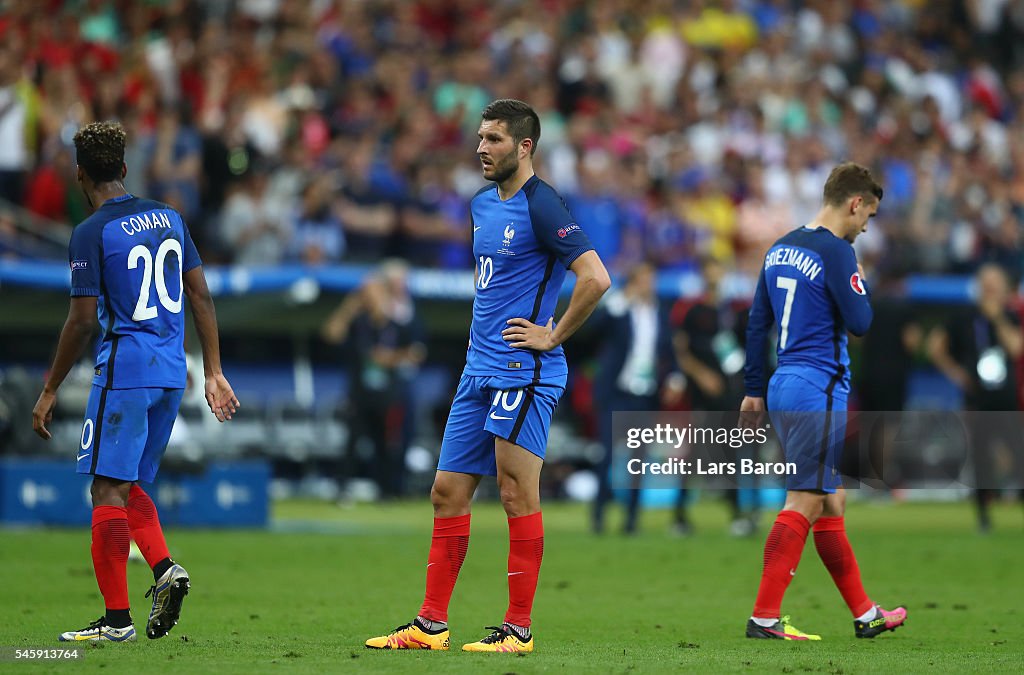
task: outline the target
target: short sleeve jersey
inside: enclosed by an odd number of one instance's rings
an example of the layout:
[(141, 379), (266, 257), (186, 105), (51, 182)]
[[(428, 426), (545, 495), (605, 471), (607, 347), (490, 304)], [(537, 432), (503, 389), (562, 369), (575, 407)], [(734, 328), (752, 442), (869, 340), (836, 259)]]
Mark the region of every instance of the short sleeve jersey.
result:
[(572, 218), (563, 200), (550, 185), (533, 175), (509, 200), (501, 201), (496, 185), (490, 185), (480, 190), (471, 201), (470, 206), (477, 279), (465, 374), (480, 376), (507, 376), (527, 383), (568, 374), (562, 346), (546, 352), (511, 348), (501, 335), (510, 318), (523, 318), (544, 326), (553, 316), (567, 268), (581, 255), (592, 248), (587, 235)]
[(107, 201), (74, 229), (69, 248), (72, 297), (95, 296), (102, 339), (96, 358), (94, 384), (113, 389), (145, 387), (183, 388), (187, 382), (184, 349), (183, 274), (200, 265), (201, 261), (185, 224), (179, 213), (162, 203), (126, 195)]

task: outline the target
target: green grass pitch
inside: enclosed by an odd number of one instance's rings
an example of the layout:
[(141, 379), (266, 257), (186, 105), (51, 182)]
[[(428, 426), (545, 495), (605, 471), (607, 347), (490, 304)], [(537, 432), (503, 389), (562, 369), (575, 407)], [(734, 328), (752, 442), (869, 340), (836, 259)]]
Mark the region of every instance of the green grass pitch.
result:
[[(370, 652), (362, 641), (411, 619), (421, 602), (431, 516), (427, 502), (347, 508), (290, 501), (276, 506), (273, 532), (169, 530), (170, 549), (192, 575), (193, 585), (178, 626), (164, 640), (147, 641), (142, 630), (150, 603), (142, 597), (152, 580), (145, 565), (131, 564), (129, 581), (139, 643), (90, 648), (80, 663), (0, 663), (3, 672), (271, 672), (639, 673), (658, 672), (826, 672), (1019, 671), (1024, 665), (1024, 516), (1018, 508), (1002, 505), (995, 511), (996, 529), (987, 537), (975, 533), (968, 504), (854, 504), (846, 519), (869, 594), (882, 604), (909, 606), (908, 626), (866, 642), (854, 639), (851, 618), (810, 543), (783, 606), (798, 627), (824, 636), (816, 643), (745, 640), (743, 632), (757, 586), (764, 528), (751, 540), (727, 536), (724, 506), (706, 502), (693, 511), (698, 533), (688, 540), (666, 536), (667, 514), (655, 511), (644, 513), (643, 534), (591, 536), (583, 506), (549, 505), (545, 510), (546, 550), (534, 615), (537, 652), (524, 656), (465, 654), (457, 648), (486, 634), (482, 627), (500, 622), (506, 605), (506, 524), (499, 506), (481, 503), (475, 510), (469, 553), (451, 604), (453, 652)], [(80, 628), (100, 614), (102, 605), (91, 570), (88, 530), (0, 530), (0, 647), (56, 646), (59, 631)]]

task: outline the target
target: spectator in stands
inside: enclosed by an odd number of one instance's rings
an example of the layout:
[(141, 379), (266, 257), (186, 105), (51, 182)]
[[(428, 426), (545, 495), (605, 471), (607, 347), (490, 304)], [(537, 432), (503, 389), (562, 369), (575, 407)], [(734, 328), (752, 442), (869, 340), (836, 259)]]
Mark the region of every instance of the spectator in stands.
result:
[(32, 143), (35, 131), (30, 110), (35, 90), (22, 78), (16, 54), (6, 46), (0, 46), (0, 198), (15, 203), (22, 203), (27, 175), (32, 166)]
[(374, 156), (374, 145), (365, 141), (338, 143), (332, 151), (342, 162), (340, 189), (335, 201), (348, 245), (350, 259), (362, 262), (371, 262), (380, 260), (388, 254), (398, 225), (396, 203), (372, 179)]
[(262, 167), (253, 167), (233, 185), (221, 214), (220, 235), (234, 262), (241, 265), (273, 265), (281, 262), (288, 245), (290, 234), (287, 229), (288, 223), (276, 213), (273, 205), (268, 203), (271, 196), (267, 191), (267, 176)]
[[(705, 250), (729, 261), (734, 242), (743, 245), (759, 195), (742, 189), (742, 162), (758, 161), (764, 172), (764, 204), (786, 204), (797, 225), (813, 216), (824, 171), (845, 157), (882, 171), (893, 203), (879, 215), (871, 251), (880, 265), (897, 255), (930, 272), (969, 272), (986, 260), (1024, 272), (1014, 250), (1024, 217), (1021, 194), (1024, 149), (1024, 53), (1012, 40), (1021, 33), (1020, 13), (993, 3), (916, 3), (878, 4), (754, 2), (649, 3), (641, 16), (629, 3), (559, 3), (525, 0), (514, 5), (484, 4), (461, 10), (421, 3), (329, 3), (165, 3), (134, 5), (120, 14), (78, 3), (19, 3), (0, 19), (0, 101), (13, 82), (21, 104), (1, 118), (0, 171), (12, 172), (0, 185), (15, 201), (40, 207), (40, 193), (54, 186), (54, 149), (83, 122), (122, 113), (141, 140), (152, 133), (152, 150), (134, 158), (132, 176), (150, 175), (164, 199), (178, 202), (203, 240), (203, 223), (215, 223), (229, 183), (257, 159), (270, 161), (271, 176), (300, 147), (306, 169), (320, 174), (340, 167), (337, 211), (349, 242), (347, 258), (372, 263), (446, 234), (436, 214), (459, 214), (480, 184), (469, 148), (476, 128), (472, 100), (531, 90), (554, 141), (539, 168), (565, 186), (581, 213), (614, 202), (622, 212), (622, 229), (604, 238), (624, 267), (652, 256), (660, 269), (691, 269)], [(169, 108), (197, 120), (204, 158), (196, 171), (194, 133), (188, 124), (161, 121)], [(591, 190), (587, 174), (602, 156), (612, 163), (614, 179)], [(450, 265), (457, 246), (431, 244), (431, 254), (416, 264)], [(918, 197), (929, 188), (943, 199), (934, 209), (918, 209), (916, 226), (906, 229), (906, 211), (933, 201)], [(441, 208), (424, 195), (423, 158), (431, 165), (427, 191), (454, 197)], [(31, 201), (23, 201), (25, 175), (40, 177)], [(933, 163), (930, 188), (919, 181), (923, 164)]]
[(962, 390), (968, 415), (968, 430), (975, 475), (975, 496), (980, 530), (987, 533), (991, 526), (989, 504), (1003, 478), (997, 471), (999, 452), (1008, 454), (1017, 472), (1016, 479), (1024, 478), (1023, 437), (1019, 420), (1017, 366), (1024, 352), (1024, 338), (1017, 315), (1011, 308), (1013, 295), (1006, 272), (995, 264), (986, 264), (977, 271), (975, 306), (943, 326), (934, 328), (928, 339), (929, 354), (936, 367)]
[[(578, 189), (567, 197), (567, 204), (573, 217), (579, 222), (586, 224), (588, 237), (602, 260), (614, 261), (620, 250), (621, 226), (623, 215), (615, 190), (616, 167), (610, 154), (602, 150), (587, 153), (580, 161)], [(546, 135), (548, 127), (543, 127)]]
[(685, 218), (685, 197), (683, 192), (674, 189), (660, 181), (654, 181), (643, 202), (633, 201), (633, 209), (628, 210), (624, 226), (626, 239), (637, 239), (644, 258), (653, 262), (658, 269), (683, 270), (692, 268), (695, 255), (700, 245), (700, 233)]
[[(237, 101), (215, 114), (209, 111), (199, 113), (208, 117), (199, 124), (202, 141), (202, 177), (200, 199), (201, 208), (208, 218), (212, 219), (215, 227), (222, 208), (225, 204), (229, 189), (234, 182), (258, 166), (264, 174), (273, 175), (279, 165), (261, 160), (258, 152), (246, 135), (241, 123), (242, 105)], [(280, 210), (282, 203), (287, 209), (294, 201), (298, 192), (293, 192), (284, 199), (273, 202)], [(223, 239), (225, 234), (214, 231), (214, 239)], [(216, 70), (216, 61), (210, 68)], [(286, 158), (281, 165), (287, 166)]]
[(684, 197), (680, 207), (681, 214), (693, 227), (698, 233), (698, 239), (701, 243), (699, 253), (706, 253), (722, 263), (731, 263), (734, 256), (733, 242), (736, 228), (736, 210), (733, 202), (722, 188), (722, 178), (715, 176), (700, 168), (690, 170), (679, 179), (678, 185)]
[(794, 220), (788, 200), (782, 199), (770, 200), (765, 189), (765, 180), (763, 166), (752, 162), (746, 167), (745, 182), (746, 192), (737, 212), (737, 253), (736, 268), (741, 272), (755, 279), (758, 274), (766, 252), (777, 239), (800, 225)]
[(466, 210), (459, 207), (458, 195), (444, 185), (447, 174), (443, 167), (424, 162), (410, 169), (408, 198), (400, 207), (400, 230), (402, 237), (402, 257), (415, 265), (433, 267), (462, 267), (472, 258), (470, 229)]
[(290, 249), (292, 259), (307, 265), (321, 265), (327, 263), (335, 263), (341, 260), (346, 248), (346, 238), (332, 203), (333, 178), (330, 174), (313, 177), (303, 190), (301, 199), (291, 212), (287, 228), (292, 234)]
[[(199, 209), (199, 185), (202, 162), (200, 137), (188, 119), (188, 109), (184, 106), (165, 106), (160, 113), (153, 136), (147, 139), (146, 161), (150, 169), (149, 182), (155, 199), (180, 202), (175, 206), (190, 223), (196, 223), (190, 228), (195, 231), (202, 221)], [(206, 236), (199, 236), (202, 240), (206, 241)]]
[[(709, 251), (752, 275), (778, 232), (802, 225), (817, 211), (825, 172), (841, 158), (850, 158), (885, 174), (887, 205), (857, 246), (867, 267), (931, 274), (971, 274), (985, 261), (1005, 267), (1014, 281), (1024, 276), (1020, 237), (1024, 223), (1024, 56), (1020, 2), (802, 2), (743, 0), (686, 2), (578, 2), (379, 2), (8, 2), (0, 14), (0, 197), (65, 223), (63, 238), (88, 208), (72, 179), (75, 159), (65, 151), (76, 128), (94, 119), (117, 116), (129, 130), (127, 189), (173, 201), (187, 215), (204, 259), (247, 264), (256, 260), (375, 264), (399, 253), (416, 265), (462, 269), (468, 253), (468, 202), (481, 184), (472, 151), (478, 119), (470, 100), (531, 92), (548, 140), (537, 173), (564, 188), (573, 214), (586, 226), (600, 255), (620, 272), (651, 258), (659, 270), (688, 271)], [(266, 167), (265, 223), (281, 223), (288, 242), (274, 252), (270, 234), (246, 240), (245, 198), (221, 214), (234, 182), (255, 166)], [(0, 256), (34, 256), (37, 248), (23, 244), (26, 219), (15, 209), (0, 217)], [(881, 392), (890, 401), (900, 398), (898, 386)]]

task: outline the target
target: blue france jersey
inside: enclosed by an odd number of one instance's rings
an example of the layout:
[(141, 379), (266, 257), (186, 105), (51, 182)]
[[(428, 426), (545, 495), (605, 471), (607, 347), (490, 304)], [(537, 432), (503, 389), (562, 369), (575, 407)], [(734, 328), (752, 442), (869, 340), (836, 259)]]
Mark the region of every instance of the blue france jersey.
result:
[(844, 394), (849, 392), (849, 359), (847, 351), (847, 330), (857, 336), (863, 335), (870, 326), (872, 315), (867, 287), (858, 272), (856, 256), (851, 245), (824, 228), (803, 227), (793, 231), (779, 239), (768, 251), (760, 274), (748, 325), (747, 354), (745, 380), (747, 396), (764, 397), (764, 357), (767, 332), (774, 321), (778, 326), (778, 373), (796, 374), (829, 394)]
[(109, 389), (145, 387), (182, 388), (186, 385), (186, 369), (183, 344), (184, 327), (182, 274), (202, 264), (181, 215), (165, 204), (126, 195), (107, 201), (74, 229), (69, 248), (73, 296), (96, 296), (98, 317), (103, 336), (96, 360), (94, 383)]
[(562, 346), (546, 352), (513, 348), (501, 337), (509, 319), (524, 318), (542, 326), (552, 319), (567, 268), (583, 253), (592, 249), (587, 236), (572, 219), (562, 199), (550, 185), (533, 175), (518, 192), (506, 201), (499, 199), (496, 185), (488, 185), (475, 195), (470, 205), (477, 279), (465, 374), (484, 376), (508, 376), (526, 382), (567, 375), (567, 367)]

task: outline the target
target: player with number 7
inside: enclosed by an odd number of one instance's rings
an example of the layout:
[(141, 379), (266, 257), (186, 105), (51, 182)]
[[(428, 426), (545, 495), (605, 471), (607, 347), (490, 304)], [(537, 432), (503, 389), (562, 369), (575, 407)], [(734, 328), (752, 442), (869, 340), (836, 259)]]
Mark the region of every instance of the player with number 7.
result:
[[(788, 462), (796, 464), (797, 473), (786, 478), (787, 499), (766, 540), (761, 580), (754, 609), (745, 629), (748, 639), (819, 640), (820, 636), (796, 629), (781, 612), (782, 599), (797, 569), (806, 540), (812, 528), (816, 549), (853, 616), (856, 638), (871, 638), (901, 626), (907, 618), (906, 608), (884, 610), (869, 598), (862, 584), (859, 568), (845, 531), (845, 493), (838, 469), (845, 435), (847, 401), (850, 385), (847, 331), (859, 337), (867, 331), (872, 319), (869, 291), (852, 245), (878, 210), (884, 191), (867, 168), (848, 161), (833, 168), (824, 186), (822, 207), (812, 222), (783, 236), (768, 250), (761, 270), (748, 325), (745, 376), (746, 395), (741, 404), (741, 423), (756, 426), (766, 407)], [(778, 367), (767, 384), (767, 406), (765, 396), (765, 348), (771, 324), (778, 324)]]

